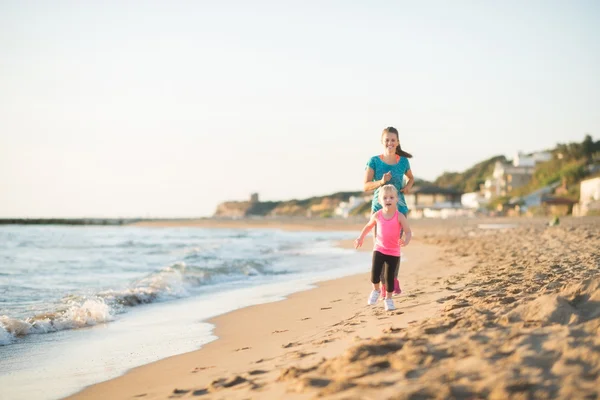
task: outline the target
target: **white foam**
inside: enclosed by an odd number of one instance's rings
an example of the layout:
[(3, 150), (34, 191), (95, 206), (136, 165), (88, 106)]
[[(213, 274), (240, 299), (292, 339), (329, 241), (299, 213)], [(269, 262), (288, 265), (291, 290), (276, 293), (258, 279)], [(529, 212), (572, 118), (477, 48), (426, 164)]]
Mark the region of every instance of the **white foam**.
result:
[(64, 324), (62, 329), (71, 329), (94, 325), (101, 323), (107, 322), (113, 319), (110, 306), (105, 303), (103, 299), (88, 299), (82, 305), (73, 304), (64, 314), (60, 322)]
[[(11, 344), (14, 337), (4, 328), (2, 321), (2, 319), (0, 319), (0, 346)], [(0, 318), (4, 318), (5, 317), (0, 317)]]
[(7, 316), (0, 316), (0, 324), (7, 333), (14, 337), (27, 335), (31, 327), (31, 324), (17, 319), (10, 318)]
[(189, 294), (185, 287), (184, 283), (185, 263), (177, 263), (171, 267), (167, 267), (158, 273), (141, 280), (136, 284), (136, 289), (146, 288), (150, 288), (159, 295), (166, 295), (172, 297), (187, 297)]
[(0, 316), (0, 345), (6, 345), (11, 344), (14, 338), (31, 334), (40, 334), (70, 329), (80, 328), (110, 321), (114, 318), (111, 307), (99, 298), (85, 300), (82, 304), (73, 303), (63, 312), (58, 313), (25, 321), (4, 316)]

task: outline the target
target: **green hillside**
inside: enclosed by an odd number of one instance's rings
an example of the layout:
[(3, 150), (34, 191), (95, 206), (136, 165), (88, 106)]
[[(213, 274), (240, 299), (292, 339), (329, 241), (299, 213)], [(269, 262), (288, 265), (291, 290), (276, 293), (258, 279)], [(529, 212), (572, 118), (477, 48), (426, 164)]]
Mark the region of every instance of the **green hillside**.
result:
[[(590, 135), (586, 135), (582, 142), (573, 142), (565, 144), (558, 144), (554, 149), (548, 150), (553, 156), (551, 160), (537, 164), (531, 181), (526, 185), (512, 191), (507, 197), (523, 196), (546, 186), (560, 181), (564, 182), (568, 189), (567, 197), (577, 200), (579, 196), (579, 182), (594, 174), (594, 166), (600, 164), (600, 141), (594, 141)], [(476, 164), (472, 167), (463, 172), (446, 172), (433, 181), (437, 185), (443, 187), (449, 187), (467, 192), (479, 190), (479, 185), (492, 176), (496, 161), (507, 162), (508, 160), (503, 156), (496, 156)]]

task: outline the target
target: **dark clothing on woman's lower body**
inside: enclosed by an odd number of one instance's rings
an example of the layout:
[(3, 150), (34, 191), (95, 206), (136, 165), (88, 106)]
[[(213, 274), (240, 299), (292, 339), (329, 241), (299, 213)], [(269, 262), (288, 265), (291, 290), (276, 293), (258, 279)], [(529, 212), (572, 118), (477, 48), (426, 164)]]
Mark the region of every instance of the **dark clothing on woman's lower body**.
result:
[(397, 274), (399, 268), (400, 260), (400, 256), (394, 256), (386, 255), (378, 251), (373, 251), (371, 278), (372, 283), (376, 284), (381, 282), (381, 277), (384, 277), (385, 286), (387, 291), (392, 292), (394, 289), (394, 280)]

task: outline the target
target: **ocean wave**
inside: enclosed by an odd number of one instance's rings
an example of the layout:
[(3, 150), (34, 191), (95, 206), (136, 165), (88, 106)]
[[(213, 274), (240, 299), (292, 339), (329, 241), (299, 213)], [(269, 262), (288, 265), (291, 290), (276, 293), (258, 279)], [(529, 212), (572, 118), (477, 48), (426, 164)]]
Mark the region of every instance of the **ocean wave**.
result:
[(16, 338), (32, 334), (41, 334), (70, 329), (76, 329), (112, 321), (115, 315), (124, 312), (126, 308), (155, 302), (171, 300), (190, 296), (195, 288), (210, 284), (217, 284), (250, 276), (265, 275), (277, 275), (287, 273), (286, 271), (269, 271), (266, 261), (240, 260), (232, 260), (226, 264), (210, 268), (204, 268), (196, 266), (189, 266), (182, 262), (172, 264), (131, 283), (128, 288), (117, 290), (106, 290), (86, 296), (75, 294), (64, 297), (54, 310), (22, 320), (0, 315), (0, 345), (12, 344)]
[(4, 345), (11, 344), (15, 338), (32, 334), (40, 334), (70, 329), (75, 329), (94, 325), (111, 321), (114, 317), (112, 308), (101, 298), (84, 299), (80, 304), (73, 301), (66, 305), (65, 309), (53, 312), (41, 314), (24, 320), (17, 319), (6, 316), (0, 316), (0, 345)]
[(98, 293), (98, 297), (102, 298), (110, 304), (121, 306), (132, 306), (150, 303), (159, 300), (164, 300), (176, 298), (186, 297), (190, 294), (187, 289), (184, 276), (185, 264), (181, 263), (177, 263), (132, 283), (129, 288), (122, 290), (109, 290)]

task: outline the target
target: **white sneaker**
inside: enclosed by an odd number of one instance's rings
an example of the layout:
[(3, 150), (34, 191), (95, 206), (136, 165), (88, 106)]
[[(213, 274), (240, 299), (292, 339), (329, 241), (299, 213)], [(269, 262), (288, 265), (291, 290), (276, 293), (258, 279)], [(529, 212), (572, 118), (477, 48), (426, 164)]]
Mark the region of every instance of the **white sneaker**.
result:
[(384, 302), (384, 307), (386, 311), (391, 311), (396, 309), (394, 304), (393, 299), (389, 298), (391, 299), (385, 299)]
[(370, 294), (369, 298), (368, 299), (368, 305), (375, 305), (380, 295), (380, 291), (378, 290), (373, 290)]

